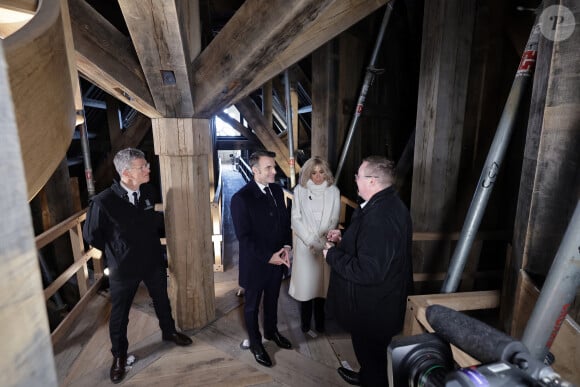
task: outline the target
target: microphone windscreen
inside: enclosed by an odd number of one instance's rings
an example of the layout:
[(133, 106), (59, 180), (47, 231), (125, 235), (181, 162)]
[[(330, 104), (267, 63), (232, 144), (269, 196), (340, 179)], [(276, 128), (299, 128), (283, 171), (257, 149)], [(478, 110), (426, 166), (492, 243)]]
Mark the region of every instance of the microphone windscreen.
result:
[(434, 329), (436, 334), (483, 363), (487, 363), (499, 361), (504, 361), (509, 362), (516, 353), (528, 353), (527, 348), (520, 342), (500, 331), (478, 320), (459, 312), (441, 305), (431, 305), (426, 310), (426, 316), (429, 323)]

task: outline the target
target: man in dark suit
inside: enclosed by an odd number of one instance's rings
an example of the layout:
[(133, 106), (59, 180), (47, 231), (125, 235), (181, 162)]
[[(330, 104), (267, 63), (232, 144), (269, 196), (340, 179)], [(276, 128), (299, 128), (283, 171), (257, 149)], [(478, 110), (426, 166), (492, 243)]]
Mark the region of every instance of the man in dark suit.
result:
[(355, 176), (359, 195), (365, 202), (354, 212), (349, 226), (342, 237), (339, 230), (330, 230), (327, 236), (330, 242), (338, 243), (334, 248), (329, 243), (323, 252), (332, 270), (327, 299), (327, 312), (345, 329), (350, 333), (354, 351), (361, 368), (358, 373), (341, 367), (337, 371), (345, 381), (353, 385), (372, 386), (387, 386), (387, 347), (391, 340), (403, 327), (407, 296), (412, 291), (412, 262), (411, 257), (412, 225), (409, 212), (398, 196), (393, 185), (395, 177), (394, 164), (382, 156), (372, 156), (364, 159)]
[(83, 229), (83, 236), (88, 243), (104, 252), (109, 268), (110, 295), (112, 306), (109, 327), (112, 353), (114, 358), (110, 371), (110, 378), (113, 383), (120, 383), (125, 376), (128, 346), (127, 329), (131, 305), (141, 280), (145, 283), (152, 300), (162, 333), (162, 339), (183, 346), (192, 344), (191, 338), (176, 331), (167, 291), (167, 279), (166, 266), (160, 241), (160, 231), (163, 227), (163, 216), (154, 210), (154, 190), (149, 184), (150, 165), (145, 159), (144, 153), (138, 149), (129, 148), (119, 151), (115, 156), (113, 161), (121, 181), (114, 181), (111, 187), (92, 198)]
[(254, 178), (236, 193), (231, 199), (231, 211), (236, 234), (239, 244), (239, 284), (245, 291), (244, 317), (250, 343), (250, 349), (259, 364), (270, 367), (272, 362), (262, 343), (258, 320), (260, 302), (263, 294), (264, 336), (267, 340), (272, 340), (281, 348), (290, 349), (292, 345), (277, 329), (277, 306), (280, 287), (283, 275), (290, 266), (291, 242), (291, 232), (289, 211), (285, 205), (282, 188), (274, 183), (276, 174), (275, 163), (275, 153), (266, 151), (257, 151), (250, 156), (249, 162)]

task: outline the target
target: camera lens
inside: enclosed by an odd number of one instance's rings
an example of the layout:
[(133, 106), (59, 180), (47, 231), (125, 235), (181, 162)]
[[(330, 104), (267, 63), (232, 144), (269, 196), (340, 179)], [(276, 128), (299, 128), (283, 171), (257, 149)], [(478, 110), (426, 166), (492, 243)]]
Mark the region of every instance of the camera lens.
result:
[(444, 386), (444, 381), (445, 377), (452, 369), (448, 363), (449, 362), (444, 353), (435, 348), (424, 348), (413, 354), (413, 356), (409, 360), (409, 386), (426, 387), (437, 387)]
[(426, 387), (428, 386), (437, 387), (445, 385), (444, 380), (446, 375), (455, 368), (449, 344), (433, 334), (426, 333), (421, 335), (406, 337), (400, 337), (393, 340), (388, 348), (388, 363), (389, 385), (392, 387)]

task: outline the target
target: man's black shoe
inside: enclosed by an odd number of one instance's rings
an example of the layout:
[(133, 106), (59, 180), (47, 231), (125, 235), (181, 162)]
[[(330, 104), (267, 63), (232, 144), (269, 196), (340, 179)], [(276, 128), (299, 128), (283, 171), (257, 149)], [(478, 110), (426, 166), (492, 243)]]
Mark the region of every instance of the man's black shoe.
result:
[(250, 350), (254, 356), (255, 360), (260, 364), (266, 367), (270, 367), (272, 366), (272, 362), (268, 354), (262, 344), (258, 344), (258, 345), (250, 347)]
[(360, 376), (358, 372), (352, 371), (347, 369), (343, 367), (339, 367), (337, 370), (339, 375), (349, 384), (359, 386), (361, 385)]
[(125, 369), (126, 363), (126, 355), (121, 357), (114, 357), (112, 365), (110, 371), (110, 378), (111, 382), (116, 384), (121, 382), (124, 378), (126, 373)]
[(278, 347), (285, 349), (291, 349), (292, 345), (289, 340), (276, 331), (273, 335), (269, 336), (264, 336), (267, 340), (271, 340), (275, 342), (276, 343)]
[(174, 343), (179, 346), (187, 346), (192, 344), (192, 339), (184, 334), (177, 332), (170, 334), (163, 334), (162, 336), (162, 340), (165, 341), (170, 341)]

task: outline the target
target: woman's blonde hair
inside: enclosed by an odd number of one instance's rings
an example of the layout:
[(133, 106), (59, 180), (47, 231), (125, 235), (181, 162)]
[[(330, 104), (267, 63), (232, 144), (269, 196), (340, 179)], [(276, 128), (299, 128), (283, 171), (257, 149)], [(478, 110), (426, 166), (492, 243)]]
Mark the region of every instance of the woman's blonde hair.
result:
[(325, 172), (328, 185), (334, 184), (334, 177), (330, 169), (330, 167), (327, 161), (317, 156), (314, 156), (305, 162), (301, 170), (300, 175), (299, 184), (304, 187), (306, 187), (308, 181), (311, 177), (312, 172), (316, 167), (320, 167), (323, 172)]

